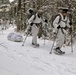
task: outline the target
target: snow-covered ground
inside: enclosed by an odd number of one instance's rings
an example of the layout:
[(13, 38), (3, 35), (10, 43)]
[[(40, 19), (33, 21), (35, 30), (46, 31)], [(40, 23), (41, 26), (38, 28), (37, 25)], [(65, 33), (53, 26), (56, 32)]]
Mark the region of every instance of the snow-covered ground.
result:
[[(49, 40), (46, 40), (45, 43), (46, 43), (44, 46), (44, 40), (38, 39), (38, 44), (39, 42), (40, 46), (39, 48), (35, 48), (31, 46), (31, 39), (33, 38), (29, 37), (28, 37), (26, 41), (24, 46), (22, 46), (22, 42), (16, 42), (8, 41), (7, 39), (7, 35), (11, 32), (13, 32), (13, 28), (12, 27), (7, 30), (4, 30), (2, 35), (2, 31), (0, 31), (0, 75), (76, 75), (76, 48), (75, 50), (76, 45), (73, 46), (74, 51), (72, 54), (71, 49), (71, 47), (66, 47), (64, 48), (63, 46), (62, 51), (63, 49), (66, 53), (63, 55), (55, 55), (54, 53), (50, 54), (49, 53), (51, 49), (52, 43), (54, 43)], [(3, 47), (4, 46), (6, 47)]]

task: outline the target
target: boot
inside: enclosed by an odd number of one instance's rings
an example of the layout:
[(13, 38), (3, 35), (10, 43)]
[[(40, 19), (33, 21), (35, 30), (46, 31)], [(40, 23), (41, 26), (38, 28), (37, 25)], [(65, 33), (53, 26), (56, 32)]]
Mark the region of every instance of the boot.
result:
[(34, 47), (39, 47), (41, 45), (37, 44), (36, 44), (32, 42), (32, 45), (36, 46)]
[(32, 42), (32, 45), (34, 45), (36, 44)]
[(61, 52), (60, 47), (58, 47), (54, 49), (54, 53), (59, 55), (64, 54), (66, 53), (62, 51)]
[(40, 45), (39, 44), (35, 44), (35, 46), (39, 47)]

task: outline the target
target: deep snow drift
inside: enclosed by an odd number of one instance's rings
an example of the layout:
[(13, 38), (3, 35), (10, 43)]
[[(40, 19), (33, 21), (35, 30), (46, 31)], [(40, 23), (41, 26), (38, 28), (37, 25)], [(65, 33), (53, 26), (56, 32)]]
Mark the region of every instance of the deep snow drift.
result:
[(13, 32), (13, 28), (12, 27), (7, 30), (4, 30), (2, 34), (2, 31), (0, 31), (0, 75), (76, 75), (76, 48), (75, 50), (76, 45), (73, 46), (74, 51), (75, 52), (71, 53), (71, 49), (70, 45), (69, 47), (66, 46), (61, 49), (64, 50), (66, 53), (63, 55), (55, 55), (54, 53), (50, 54), (49, 53), (51, 49), (52, 43), (54, 43), (49, 40), (45, 41), (45, 46), (44, 44), (44, 40), (40, 39), (38, 39), (38, 44), (39, 42), (40, 46), (41, 47), (37, 48), (32, 47), (31, 42), (32, 37), (29, 36), (26, 41), (24, 46), (22, 46), (22, 42), (16, 42), (8, 41), (7, 39), (7, 35), (12, 32)]

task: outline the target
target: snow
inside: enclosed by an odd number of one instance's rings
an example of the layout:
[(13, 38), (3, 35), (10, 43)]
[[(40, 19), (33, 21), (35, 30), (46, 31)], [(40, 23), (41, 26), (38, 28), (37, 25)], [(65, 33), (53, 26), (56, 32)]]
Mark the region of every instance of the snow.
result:
[(13, 2), (15, 0), (10, 0), (8, 1)]
[(24, 42), (16, 42), (8, 41), (7, 37), (9, 33), (14, 32), (14, 28), (10, 27), (9, 29), (3, 31), (3, 34), (1, 30), (0, 32), (0, 75), (76, 75), (76, 48), (75, 50), (76, 45), (73, 46), (74, 51), (72, 54), (70, 45), (68, 48), (67, 46), (62, 48), (62, 51), (63, 49), (66, 53), (63, 55), (59, 55), (53, 54), (55, 53), (49, 54), (49, 53), (51, 49), (52, 44), (53, 42), (49, 40), (46, 40), (45, 42), (45, 46), (44, 44), (44, 40), (40, 39), (38, 39), (38, 44), (39, 42), (40, 46), (41, 47), (37, 48), (32, 47), (31, 42), (32, 37), (28, 36), (27, 41), (26, 39), (25, 44), (23, 47), (22, 44)]

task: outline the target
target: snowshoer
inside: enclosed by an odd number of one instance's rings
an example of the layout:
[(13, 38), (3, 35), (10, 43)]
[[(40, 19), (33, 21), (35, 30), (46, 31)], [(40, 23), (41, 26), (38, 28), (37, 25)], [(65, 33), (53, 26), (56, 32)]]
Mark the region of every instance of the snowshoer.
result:
[[(57, 35), (57, 39), (56, 46), (54, 49), (54, 53), (57, 54), (62, 54), (66, 53), (62, 51), (61, 48), (63, 45), (65, 40), (65, 36), (67, 33), (67, 28), (70, 28), (72, 24), (72, 23), (69, 19), (68, 13), (66, 13), (70, 10), (67, 8), (61, 8), (62, 11), (61, 12), (60, 14), (59, 12), (60, 16), (57, 16), (53, 22), (53, 25), (56, 33), (58, 31)], [(61, 20), (59, 24), (58, 22), (61, 15)]]
[[(38, 11), (35, 15), (31, 15), (33, 16), (28, 20), (29, 25), (33, 26), (32, 27), (32, 45), (37, 46), (35, 47), (39, 47), (39, 44), (37, 42), (37, 37), (39, 30), (39, 26), (42, 25), (43, 21), (42, 17), (43, 11), (42, 10), (38, 10)], [(35, 19), (34, 20), (34, 18), (35, 18)]]
[(2, 30), (6, 30), (6, 18), (4, 17), (2, 17), (1, 22), (2, 26)]

